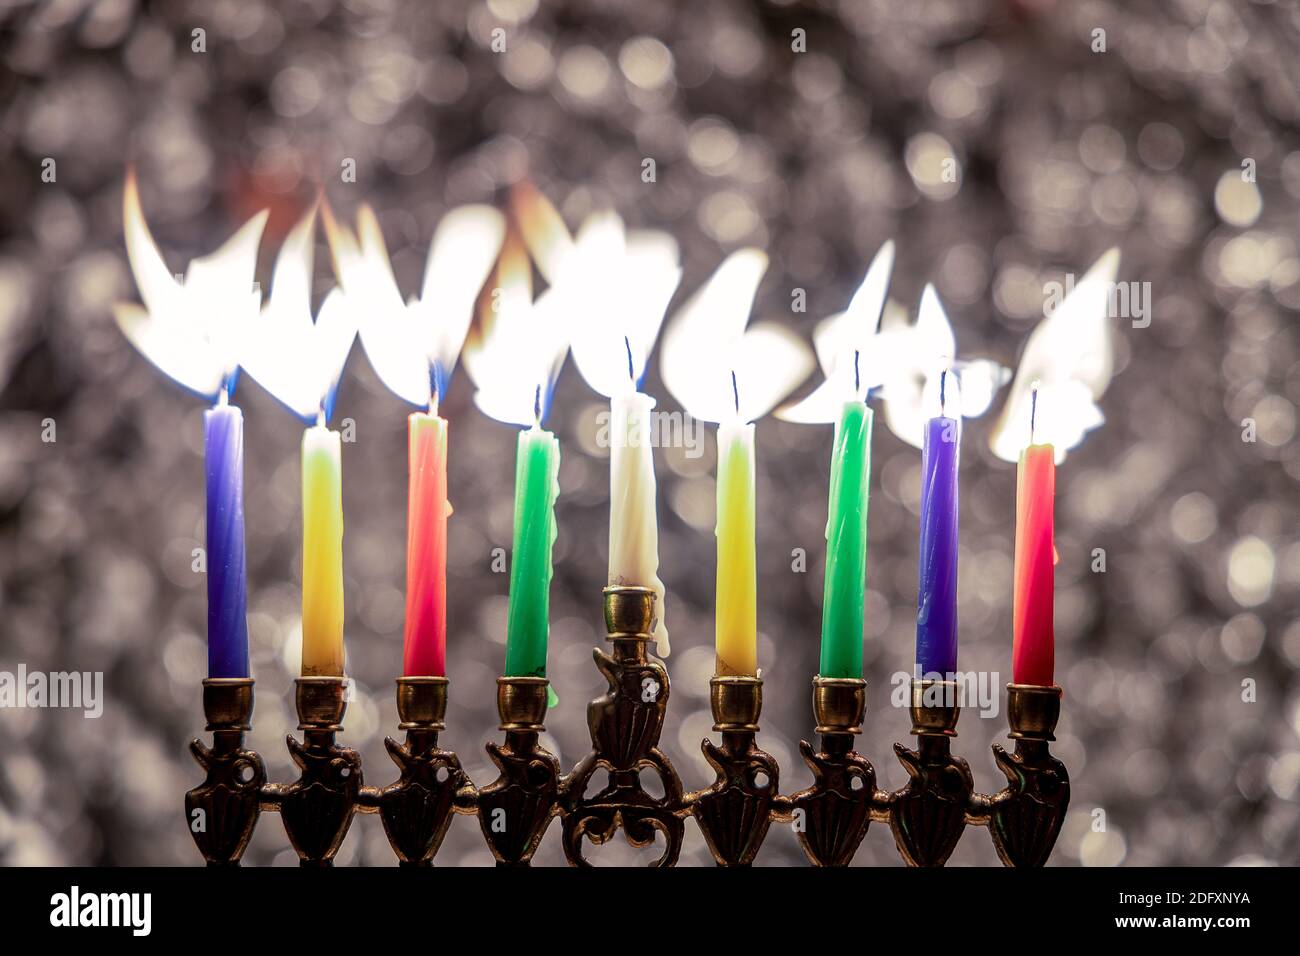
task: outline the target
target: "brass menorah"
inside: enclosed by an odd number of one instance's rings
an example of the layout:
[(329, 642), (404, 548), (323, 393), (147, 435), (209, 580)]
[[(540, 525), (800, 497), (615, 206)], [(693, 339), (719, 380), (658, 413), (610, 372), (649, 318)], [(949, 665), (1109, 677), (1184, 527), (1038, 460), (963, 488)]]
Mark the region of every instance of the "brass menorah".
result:
[[(811, 787), (790, 795), (780, 794), (778, 762), (757, 745), (763, 681), (756, 677), (715, 677), (711, 682), (711, 707), (720, 744), (704, 739), (703, 752), (717, 775), (710, 787), (688, 792), (659, 743), (671, 690), (667, 670), (646, 652), (655, 626), (655, 594), (646, 587), (608, 587), (603, 595), (609, 653), (597, 648), (593, 657), (609, 688), (587, 706), (592, 749), (567, 775), (541, 743), (549, 684), (541, 677), (500, 677), (496, 697), (505, 741), (486, 744), (500, 776), (481, 788), (472, 783), (455, 753), (439, 748), (438, 735), (445, 727), (448, 681), (438, 677), (399, 677), (396, 703), (405, 741), (385, 740), (400, 776), (382, 789), (364, 785), (360, 756), (337, 742), (346, 708), (344, 677), (300, 678), (295, 687), (301, 742), (290, 734), (287, 745), (301, 775), (290, 784), (269, 783), (261, 755), (243, 746), (254, 706), (252, 678), (204, 680), (203, 702), (213, 746), (194, 740), (190, 748), (208, 776), (184, 801), (194, 840), (210, 866), (238, 865), (262, 811), (277, 811), (303, 866), (331, 866), (356, 813), (378, 813), (401, 866), (431, 866), (455, 814), (475, 816), (498, 866), (528, 866), (554, 817), (561, 817), (565, 857), (573, 866), (589, 866), (583, 843), (604, 844), (621, 830), (631, 846), (649, 847), (662, 835), (666, 847), (652, 866), (676, 865), (688, 816), (696, 821), (718, 866), (748, 866), (756, 859), (772, 822), (790, 823), (813, 866), (848, 866), (872, 822), (888, 823), (901, 856), (911, 866), (944, 866), (968, 826), (987, 826), (999, 857), (1006, 866), (1042, 866), (1050, 855), (1068, 807), (1069, 781), (1065, 766), (1048, 751), (1060, 712), (1061, 688), (1008, 684), (1008, 718), (1015, 751), (992, 747), (1008, 785), (994, 795), (976, 793), (968, 763), (950, 750), (960, 710), (953, 680), (913, 680), (910, 711), (917, 749), (893, 745), (910, 778), (898, 791), (879, 790), (872, 763), (853, 748), (865, 714), (865, 680), (814, 678), (813, 703), (819, 747), (801, 741), (801, 753), (815, 776)], [(643, 770), (656, 775), (664, 792), (654, 796), (641, 784)], [(609, 784), (591, 796), (586, 793), (597, 770), (607, 771)]]

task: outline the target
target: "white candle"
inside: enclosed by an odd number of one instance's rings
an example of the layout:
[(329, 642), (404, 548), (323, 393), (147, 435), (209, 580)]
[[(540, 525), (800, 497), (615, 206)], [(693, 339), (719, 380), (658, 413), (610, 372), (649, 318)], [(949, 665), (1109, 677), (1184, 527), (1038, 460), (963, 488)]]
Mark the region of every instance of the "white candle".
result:
[(653, 460), (651, 425), (655, 400), (639, 391), (612, 397), (610, 417), (610, 513), (609, 584), (652, 587), (657, 595), (658, 620), (655, 635), (659, 655), (666, 657), (670, 650), (663, 605), (664, 587), (658, 575), (657, 494)]

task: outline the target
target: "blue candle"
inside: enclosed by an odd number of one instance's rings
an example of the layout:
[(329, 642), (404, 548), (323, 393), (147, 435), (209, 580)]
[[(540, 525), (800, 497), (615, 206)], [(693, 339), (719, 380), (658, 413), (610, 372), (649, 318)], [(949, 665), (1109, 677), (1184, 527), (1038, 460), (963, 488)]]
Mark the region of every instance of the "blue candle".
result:
[(241, 409), (225, 404), (224, 391), (221, 404), (205, 412), (206, 519), (209, 678), (236, 678), (249, 676), (246, 600), (246, 569), (243, 500), (243, 420)]
[(918, 607), (916, 641), (916, 665), (920, 676), (955, 674), (957, 659), (957, 613), (956, 600), (958, 565), (958, 470), (960, 427), (958, 420), (941, 415), (927, 421), (923, 444)]

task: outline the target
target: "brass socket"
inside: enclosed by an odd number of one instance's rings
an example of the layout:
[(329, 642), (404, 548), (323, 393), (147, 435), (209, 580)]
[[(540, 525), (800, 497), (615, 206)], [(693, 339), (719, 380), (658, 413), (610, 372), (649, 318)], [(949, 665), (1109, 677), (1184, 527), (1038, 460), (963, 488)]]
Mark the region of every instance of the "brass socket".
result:
[(710, 700), (714, 722), (713, 729), (717, 732), (758, 732), (762, 703), (762, 678), (746, 676), (714, 676), (710, 682)]
[(647, 587), (617, 585), (604, 588), (604, 615), (608, 641), (625, 640), (652, 641), (657, 623), (657, 617), (655, 605), (656, 595), (653, 589)]
[(448, 696), (448, 678), (436, 676), (405, 676), (396, 679), (396, 699), (401, 731), (423, 730), (440, 732), (444, 730)]
[(911, 734), (919, 736), (956, 736), (956, 726), (960, 712), (957, 697), (958, 686), (956, 681), (925, 678), (912, 680), (910, 713), (912, 721)]
[(1009, 738), (1048, 741), (1055, 741), (1054, 732), (1060, 714), (1062, 690), (1059, 686), (1043, 686), (1009, 683), (1007, 687), (1008, 695), (1008, 721), (1010, 728)]
[(250, 678), (208, 678), (203, 680), (202, 701), (207, 724), (205, 729), (210, 732), (225, 731), (249, 731), (251, 727), (251, 718), (254, 702), (254, 680)]
[(817, 722), (816, 733), (821, 734), (842, 734), (855, 735), (860, 733), (865, 711), (865, 680), (852, 678), (824, 678), (819, 676), (813, 679), (813, 710)]
[(312, 676), (295, 679), (295, 700), (299, 720), (298, 729), (305, 731), (320, 731), (337, 732), (343, 730), (342, 723), (347, 707), (346, 695), (347, 689), (346, 678), (335, 676)]
[(544, 719), (547, 709), (549, 681), (543, 677), (520, 676), (508, 677), (504, 676), (497, 679), (498, 688), (497, 695), (498, 710), (501, 722), (499, 726), (502, 731), (529, 732), (542, 732), (544, 728)]

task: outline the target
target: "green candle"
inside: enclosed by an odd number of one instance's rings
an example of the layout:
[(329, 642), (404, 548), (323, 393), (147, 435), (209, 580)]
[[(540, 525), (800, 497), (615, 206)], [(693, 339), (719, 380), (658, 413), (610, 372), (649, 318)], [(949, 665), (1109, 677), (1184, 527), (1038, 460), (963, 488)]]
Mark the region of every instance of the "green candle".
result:
[(868, 493), (873, 412), (862, 400), (845, 402), (836, 426), (831, 468), (826, 534), (827, 544), (820, 665), (820, 676), (831, 678), (860, 678), (862, 674), (862, 645), (867, 538)]
[(536, 426), (520, 433), (517, 448), (513, 544), (509, 595), (505, 676), (545, 676), (549, 627), (549, 595), (552, 576), (552, 548), (557, 532), (554, 509), (558, 492), (559, 444), (554, 434)]

